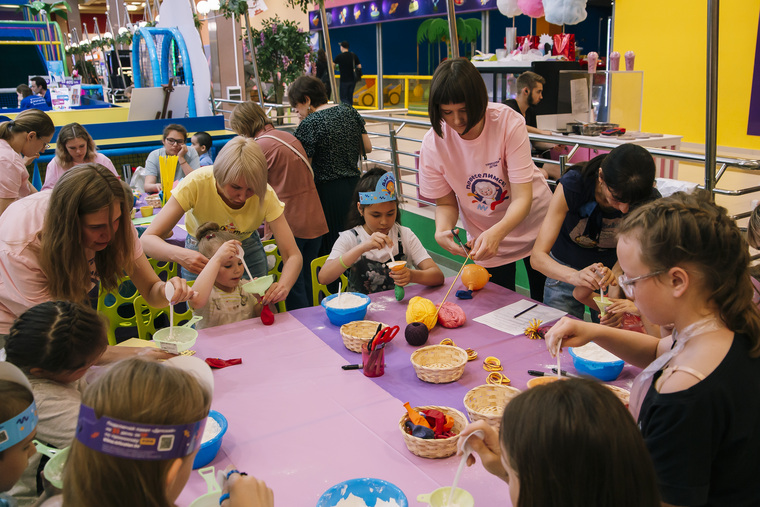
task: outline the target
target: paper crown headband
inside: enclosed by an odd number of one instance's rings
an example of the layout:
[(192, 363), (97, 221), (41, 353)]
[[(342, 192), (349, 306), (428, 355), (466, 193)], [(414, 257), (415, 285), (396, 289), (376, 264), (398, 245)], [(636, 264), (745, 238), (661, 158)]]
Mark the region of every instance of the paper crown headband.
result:
[[(186, 457), (198, 449), (201, 444), (207, 417), (197, 422), (175, 425), (160, 425), (125, 421), (105, 416), (98, 418), (93, 408), (82, 404), (80, 410), (75, 437), (86, 446), (96, 451), (113, 456), (136, 460), (160, 460)], [(166, 366), (179, 368), (193, 375), (208, 392), (213, 397), (214, 383), (213, 376), (209, 367), (205, 362), (196, 357), (178, 356), (165, 361)]]
[(363, 205), (368, 205), (385, 202), (396, 201), (396, 181), (392, 173), (385, 173), (377, 182), (374, 192), (359, 192), (359, 203)]
[[(0, 453), (26, 439), (33, 432), (37, 425), (38, 419), (36, 405), (33, 400), (30, 405), (20, 413), (8, 420), (0, 423)], [(32, 391), (31, 385), (25, 375), (15, 365), (5, 362), (0, 362), (0, 380), (3, 380), (18, 384), (28, 389), (31, 394)]]
[(81, 404), (75, 437), (86, 446), (96, 451), (113, 456), (135, 460), (161, 460), (185, 457), (196, 451), (200, 446), (207, 419), (206, 416), (199, 422), (177, 425), (158, 425), (132, 422), (106, 417), (97, 418), (94, 408)]

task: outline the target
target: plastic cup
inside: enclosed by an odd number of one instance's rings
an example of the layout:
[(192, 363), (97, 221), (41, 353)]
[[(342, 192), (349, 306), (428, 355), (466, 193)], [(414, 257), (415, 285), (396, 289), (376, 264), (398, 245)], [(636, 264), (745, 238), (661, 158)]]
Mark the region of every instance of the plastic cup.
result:
[(378, 377), (383, 375), (385, 366), (384, 361), (384, 348), (376, 349), (369, 351), (367, 342), (362, 345), (362, 352), (363, 372), (366, 377)]
[(153, 212), (153, 206), (147, 205), (145, 206), (141, 206), (140, 209), (141, 214), (143, 217), (147, 217), (152, 216)]
[(474, 499), (468, 491), (458, 488), (454, 491), (454, 495), (451, 500), (451, 502), (448, 501), (449, 493), (451, 489), (450, 487), (442, 487), (444, 488), (439, 488), (429, 494), (418, 494), (417, 501), (427, 503), (432, 507), (445, 507), (451, 503), (455, 504), (459, 507), (474, 507)]
[(588, 66), (588, 72), (590, 73), (594, 73), (596, 72), (599, 55), (595, 52), (589, 52), (587, 56)]
[(600, 311), (600, 316), (604, 316), (606, 313), (606, 308), (612, 304), (613, 303), (608, 297), (604, 298), (603, 302), (601, 297), (594, 297), (593, 299)]
[(633, 71), (634, 69), (635, 53), (632, 51), (627, 51), (625, 54), (625, 61), (626, 71)]
[(405, 267), (406, 265), (406, 261), (403, 261), (399, 260), (401, 261), (397, 261), (389, 262), (387, 264), (388, 268), (392, 271), (399, 271)]
[(620, 52), (614, 51), (609, 56), (608, 67), (610, 71), (619, 71), (620, 56)]

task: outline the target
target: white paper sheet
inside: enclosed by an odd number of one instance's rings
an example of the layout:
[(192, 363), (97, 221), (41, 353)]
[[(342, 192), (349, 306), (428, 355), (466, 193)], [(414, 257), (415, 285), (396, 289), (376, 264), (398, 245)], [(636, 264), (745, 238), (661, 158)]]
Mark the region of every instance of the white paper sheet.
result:
[(475, 318), (473, 320), (493, 328), (511, 335), (518, 335), (523, 334), (530, 321), (534, 319), (540, 319), (545, 324), (552, 322), (567, 314), (565, 312), (540, 304), (519, 316), (515, 318), (515, 315), (531, 307), (535, 302), (528, 300), (522, 300), (512, 304)]

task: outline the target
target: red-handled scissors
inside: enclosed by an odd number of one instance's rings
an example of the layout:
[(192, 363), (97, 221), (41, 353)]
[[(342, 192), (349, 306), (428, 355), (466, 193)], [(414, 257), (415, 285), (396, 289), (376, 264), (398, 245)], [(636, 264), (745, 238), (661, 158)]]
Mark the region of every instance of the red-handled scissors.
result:
[(374, 350), (381, 344), (387, 343), (391, 341), (398, 333), (400, 329), (398, 325), (383, 328), (379, 333), (377, 333), (369, 343), (367, 347), (369, 351)]

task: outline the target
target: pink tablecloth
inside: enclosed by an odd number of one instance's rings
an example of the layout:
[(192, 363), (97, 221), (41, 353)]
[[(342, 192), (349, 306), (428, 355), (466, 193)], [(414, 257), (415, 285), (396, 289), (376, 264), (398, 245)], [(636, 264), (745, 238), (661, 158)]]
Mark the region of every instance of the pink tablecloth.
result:
[[(221, 469), (232, 462), (240, 469), (265, 480), (274, 491), (277, 506), (313, 506), (324, 491), (334, 484), (356, 477), (376, 477), (392, 482), (404, 491), (411, 505), (417, 505), (416, 496), (451, 484), (459, 462), (458, 458), (434, 460), (415, 457), (406, 448), (397, 425), (403, 412), (402, 403), (366, 377), (341, 370), (345, 360), (329, 348), (291, 314), (277, 315), (274, 326), (265, 327), (256, 319), (202, 331), (195, 348), (199, 357), (243, 358), (243, 364), (216, 371), (213, 407), (228, 418), (229, 428), (219, 454), (211, 464)], [(509, 505), (507, 486), (477, 465), (464, 473), (460, 485), (473, 494), (478, 505)], [(178, 506), (187, 506), (196, 497), (206, 492), (205, 483), (194, 471), (178, 502)]]
[[(427, 343), (437, 343), (448, 337), (464, 348), (471, 347), (479, 352), (479, 360), (468, 363), (463, 377), (456, 383), (435, 385), (418, 380), (408, 359), (414, 348), (403, 339), (405, 305), (413, 295), (421, 295), (439, 303), (449, 286), (432, 289), (420, 286), (408, 287), (405, 302), (396, 302), (391, 292), (373, 295), (367, 318), (401, 326), (403, 330), (386, 349), (386, 375), (371, 380), (358, 371), (342, 371), (340, 365), (361, 362), (360, 355), (344, 349), (338, 328), (329, 323), (321, 307), (303, 309), (276, 316), (274, 326), (266, 327), (257, 319), (200, 331), (195, 347), (199, 357), (243, 358), (243, 364), (216, 371), (214, 408), (226, 415), (230, 425), (220, 453), (212, 464), (221, 469), (230, 463), (266, 481), (274, 491), (277, 506), (313, 506), (326, 488), (345, 480), (358, 477), (377, 477), (394, 483), (404, 491), (411, 505), (419, 505), (416, 496), (451, 484), (460, 459), (455, 457), (439, 460), (417, 458), (406, 449), (398, 425), (405, 400), (415, 405), (430, 404), (452, 406), (467, 414), (462, 401), (467, 390), (484, 383), (487, 373), (482, 368), (482, 359), (492, 354), (500, 359), (515, 388), (525, 389), (529, 369), (545, 369), (555, 363), (546, 350), (544, 342), (506, 334), (472, 321), (473, 318), (514, 302), (522, 297), (490, 283), (470, 301), (456, 301), (465, 310), (468, 320), (464, 327), (452, 330), (436, 327)], [(477, 465), (464, 472), (460, 486), (474, 494), (476, 505), (510, 505), (507, 486)], [(183, 507), (205, 492), (205, 484), (194, 471), (178, 503)], [(616, 385), (628, 387), (637, 370), (627, 365)], [(570, 356), (564, 353), (562, 365), (574, 373)]]

